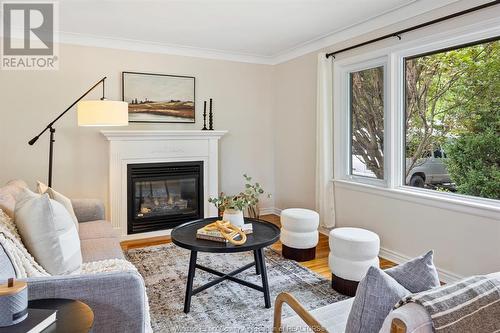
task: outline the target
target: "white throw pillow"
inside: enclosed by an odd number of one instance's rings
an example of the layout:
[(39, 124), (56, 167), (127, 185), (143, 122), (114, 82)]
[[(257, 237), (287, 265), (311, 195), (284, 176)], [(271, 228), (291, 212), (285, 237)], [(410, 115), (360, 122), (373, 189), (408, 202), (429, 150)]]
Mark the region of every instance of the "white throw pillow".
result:
[(19, 196), (16, 205), (15, 214), (16, 218), (15, 222), (22, 238), (24, 244), (40, 265), (44, 267), (46, 271), (53, 275), (61, 275), (77, 273), (81, 270), (82, 259), (79, 236), (77, 230), (69, 213), (63, 205), (49, 198), (47, 194), (39, 195), (26, 189)]
[(79, 225), (78, 220), (74, 212), (74, 210), (70, 199), (39, 181), (37, 183), (37, 190), (39, 194), (43, 194), (47, 193), (51, 199), (55, 200), (61, 204), (66, 208), (74, 222), (77, 229), (78, 230), (79, 229)]

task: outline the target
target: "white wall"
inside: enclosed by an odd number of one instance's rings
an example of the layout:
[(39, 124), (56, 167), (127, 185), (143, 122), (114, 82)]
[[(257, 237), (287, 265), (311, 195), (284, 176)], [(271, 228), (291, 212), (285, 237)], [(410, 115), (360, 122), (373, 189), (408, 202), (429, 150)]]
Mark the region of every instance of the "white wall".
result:
[[(337, 226), (357, 226), (376, 231), (381, 236), (381, 246), (396, 259), (416, 256), (430, 249), (435, 249), (435, 261), (441, 269), (450, 273), (441, 277), (445, 279), (458, 275), (466, 275), (500, 271), (500, 218), (488, 218), (410, 202), (403, 199), (381, 196), (376, 193), (360, 192), (356, 187), (336, 187), (336, 200)], [(314, 207), (315, 157), (315, 113), (317, 52), (309, 54), (275, 66), (276, 105), (275, 142), (276, 161), (275, 166), (276, 196), (275, 200), (277, 207), (281, 209), (293, 206)], [(414, 18), (401, 24), (385, 28), (340, 44), (332, 46), (322, 51), (332, 51), (385, 34), (476, 5), (478, 1), (462, 1), (446, 8), (435, 11), (428, 15)], [(500, 8), (495, 8), (403, 35), (404, 40), (426, 36), (433, 33), (500, 16)], [(385, 41), (337, 55), (337, 60), (391, 45), (399, 41), (395, 39)]]
[(315, 209), (315, 148), (316, 140), (315, 136), (316, 74), (316, 54), (310, 54), (282, 64), (275, 66), (275, 123), (274, 127), (275, 137), (275, 173), (276, 189), (275, 202), (277, 207), (281, 209), (292, 207), (301, 207)]
[(338, 221), (338, 226), (356, 226), (369, 229), (380, 235), (382, 247), (386, 250), (383, 254), (389, 255), (389, 259), (397, 260), (401, 257), (411, 257), (419, 255), (429, 249), (435, 249), (435, 260), (438, 267), (449, 272), (451, 276), (441, 276), (446, 280), (455, 275), (466, 276), (470, 275), (500, 271), (500, 220), (469, 214), (458, 213), (451, 210), (428, 206), (403, 199), (396, 199), (373, 193), (364, 192), (355, 187), (347, 188), (337, 188), (336, 195), (336, 204)]
[[(94, 83), (104, 76), (109, 76), (106, 82), (107, 98), (112, 99), (121, 99), (121, 71), (132, 71), (196, 76), (196, 124), (131, 124), (128, 128), (153, 129), (202, 129), (203, 100), (214, 98), (215, 128), (230, 131), (220, 142), (220, 190), (230, 193), (240, 191), (243, 187), (242, 174), (246, 172), (262, 183), (267, 191), (274, 193), (273, 131), (271, 122), (273, 99), (271, 66), (205, 59), (70, 45), (60, 45), (60, 69), (56, 71), (1, 71), (0, 76), (0, 185), (14, 178), (23, 178), (33, 187), (36, 180), (47, 181), (48, 132), (32, 147), (27, 142)], [(108, 143), (100, 133), (101, 128), (79, 128), (76, 124), (76, 110), (72, 110), (56, 124), (54, 187), (71, 197), (87, 197), (107, 199), (108, 187)], [(263, 207), (274, 207), (272, 199), (263, 198)], [(94, 98), (99, 98), (101, 89), (97, 89)]]

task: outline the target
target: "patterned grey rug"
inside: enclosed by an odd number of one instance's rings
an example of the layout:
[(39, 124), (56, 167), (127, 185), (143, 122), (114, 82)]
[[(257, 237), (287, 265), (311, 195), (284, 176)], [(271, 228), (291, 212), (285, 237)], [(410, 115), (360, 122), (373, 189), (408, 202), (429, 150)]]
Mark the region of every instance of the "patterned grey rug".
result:
[[(192, 297), (190, 314), (183, 314), (183, 304), (190, 252), (171, 244), (130, 250), (126, 254), (128, 258), (138, 269), (144, 278), (149, 299), (152, 325), (154, 332), (272, 332), (273, 308), (266, 310), (262, 293), (230, 281), (225, 281)], [(271, 249), (266, 249), (265, 255), (272, 302), (280, 292), (286, 291), (292, 293), (307, 309), (313, 309), (347, 298), (332, 290), (329, 281), (293, 261), (287, 260)], [(218, 254), (198, 253), (198, 263), (223, 272), (228, 272), (253, 261), (253, 254), (249, 252), (234, 254)], [(255, 269), (251, 268), (237, 276), (261, 286), (260, 276), (255, 275)], [(214, 276), (196, 269), (194, 288), (214, 278)], [(284, 317), (294, 315), (292, 311), (285, 305)]]

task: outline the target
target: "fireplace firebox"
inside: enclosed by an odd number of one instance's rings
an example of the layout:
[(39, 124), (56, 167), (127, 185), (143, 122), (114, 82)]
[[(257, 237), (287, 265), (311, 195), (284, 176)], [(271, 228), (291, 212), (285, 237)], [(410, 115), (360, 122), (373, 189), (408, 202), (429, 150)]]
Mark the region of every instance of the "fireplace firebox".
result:
[(203, 178), (203, 160), (194, 162), (179, 162), (132, 164), (127, 165), (128, 190), (128, 234), (132, 234), (169, 229), (186, 222), (204, 217)]

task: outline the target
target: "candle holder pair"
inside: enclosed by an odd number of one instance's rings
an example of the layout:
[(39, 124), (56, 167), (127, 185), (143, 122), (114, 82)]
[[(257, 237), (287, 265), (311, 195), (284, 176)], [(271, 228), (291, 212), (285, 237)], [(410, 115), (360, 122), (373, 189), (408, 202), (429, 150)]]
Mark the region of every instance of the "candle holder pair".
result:
[(214, 130), (213, 125), (213, 115), (212, 102), (212, 98), (210, 98), (209, 109), (209, 127), (208, 129), (206, 125), (207, 109), (207, 101), (204, 101), (204, 111), (203, 113), (204, 125), (202, 129), (203, 130)]

